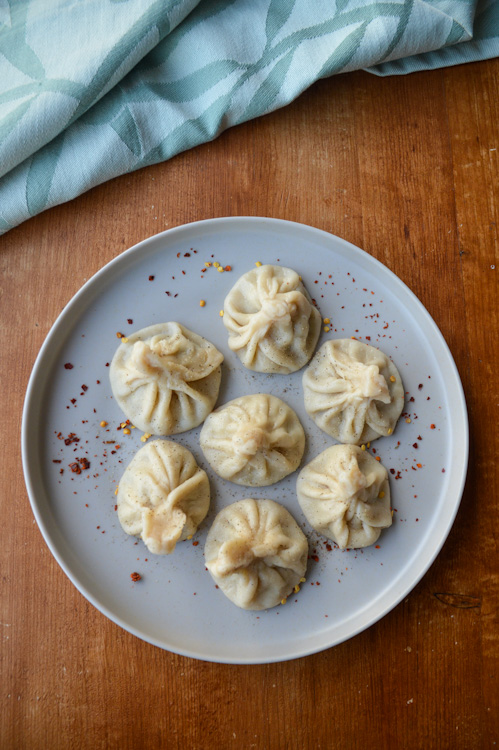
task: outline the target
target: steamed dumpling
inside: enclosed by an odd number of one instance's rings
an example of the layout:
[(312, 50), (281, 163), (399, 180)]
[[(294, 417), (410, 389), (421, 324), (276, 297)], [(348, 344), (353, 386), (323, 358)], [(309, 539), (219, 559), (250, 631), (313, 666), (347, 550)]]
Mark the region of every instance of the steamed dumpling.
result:
[(402, 411), (404, 403), (404, 390), (398, 370), (387, 356), (373, 347), (352, 339), (339, 339), (326, 341), (316, 354), (304, 374), (303, 383), (305, 406), (308, 413), (319, 427), (341, 443), (362, 444), (391, 434)]
[(359, 548), (369, 546), (378, 540), (382, 529), (389, 527), (392, 522), (390, 502), (390, 493), (387, 470), (371, 454), (357, 446), (347, 445), (337, 445), (328, 448), (303, 468), (298, 477), (297, 486), (298, 501), (308, 521), (315, 530), (332, 540), (341, 548)]
[(294, 411), (277, 397), (265, 393), (237, 398), (219, 408), (208, 416), (203, 426), (200, 437), (200, 444), (207, 461), (218, 475), (235, 483), (252, 487), (269, 485), (279, 481), (297, 468), (303, 455), (305, 444), (305, 435), (300, 422)]
[(206, 566), (217, 585), (232, 602), (243, 609), (260, 610), (275, 606), (288, 596), (303, 577), (307, 566), (308, 546), (307, 539), (287, 509), (272, 500), (245, 499), (225, 507), (217, 516), (208, 534), (205, 549)]
[(176, 322), (168, 322), (147, 327), (131, 335), (119, 345), (111, 363), (110, 377), (113, 394), (120, 407), (131, 422), (145, 432), (157, 435), (170, 435), (186, 431), (199, 425), (212, 410), (217, 399), (220, 385), (223, 356), (210, 342)]
[(140, 536), (152, 554), (169, 554), (173, 552), (178, 541), (182, 541), (193, 535), (208, 512), (210, 501), (210, 491), (207, 475), (197, 464), (195, 458), (186, 448), (171, 441), (158, 439), (147, 444), (139, 450), (126, 469), (120, 481), (117, 495), (118, 517), (126, 534)]
[(321, 317), (295, 270), (284, 267), (264, 264), (244, 274), (236, 283), (225, 299), (223, 321), (229, 333), (228, 347), (238, 355), (244, 366), (251, 370), (268, 373), (290, 373), (300, 369), (310, 360), (317, 342), (321, 326)]

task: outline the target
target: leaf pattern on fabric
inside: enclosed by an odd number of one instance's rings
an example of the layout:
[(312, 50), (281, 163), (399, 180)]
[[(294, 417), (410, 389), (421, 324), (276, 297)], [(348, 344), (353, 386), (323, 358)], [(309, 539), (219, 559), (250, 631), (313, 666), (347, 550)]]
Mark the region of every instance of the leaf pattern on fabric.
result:
[(9, 0), (0, 24), (0, 234), (44, 209), (65, 201), (113, 177), (167, 159), (187, 149), (217, 137), (224, 129), (284, 106), (320, 78), (362, 68), (379, 75), (401, 74), (498, 56), (499, 52), (499, 3), (494, 0), (337, 0), (336, 4), (326, 0), (87, 0), (83, 3), (69, 3), (65, 0)]

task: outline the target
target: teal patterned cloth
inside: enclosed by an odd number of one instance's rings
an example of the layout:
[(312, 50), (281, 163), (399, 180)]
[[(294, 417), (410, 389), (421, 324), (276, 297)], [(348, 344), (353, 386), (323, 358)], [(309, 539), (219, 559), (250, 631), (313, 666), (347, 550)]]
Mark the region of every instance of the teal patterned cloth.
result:
[(403, 74), (499, 56), (499, 0), (405, 0), (378, 2), (365, 0), (5, 0), (0, 3), (0, 234), (50, 207), (60, 204), (111, 178), (167, 159), (182, 151), (215, 138), (222, 130), (287, 105), (317, 79), (362, 68), (379, 75)]

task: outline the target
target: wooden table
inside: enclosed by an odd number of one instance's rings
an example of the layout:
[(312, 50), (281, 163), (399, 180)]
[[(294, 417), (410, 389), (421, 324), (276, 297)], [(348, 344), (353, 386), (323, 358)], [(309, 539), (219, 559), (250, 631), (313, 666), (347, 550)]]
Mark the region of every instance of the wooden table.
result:
[[(489, 748), (499, 742), (497, 668), (498, 639), (497, 494), (498, 234), (499, 60), (383, 80), (361, 71), (319, 82), (288, 108), (225, 132), (219, 139), (158, 165), (100, 186), (77, 199), (32, 219), (0, 239), (2, 355), (2, 589), (0, 608), (2, 714), (0, 736), (1, 748), (200, 748), (346, 748)], [(467, 398), (471, 427), (471, 453), (468, 481), (457, 519), (441, 554), (416, 588), (384, 619), (351, 640), (322, 653), (289, 662), (255, 666), (232, 666), (201, 662), (166, 652), (135, 638), (104, 617), (79, 594), (55, 562), (36, 526), (23, 483), (19, 442), (23, 398), (34, 359), (56, 316), (88, 277), (129, 246), (161, 230), (199, 219), (233, 215), (271, 216), (307, 223), (346, 238), (383, 262), (415, 292), (438, 324), (456, 361)]]

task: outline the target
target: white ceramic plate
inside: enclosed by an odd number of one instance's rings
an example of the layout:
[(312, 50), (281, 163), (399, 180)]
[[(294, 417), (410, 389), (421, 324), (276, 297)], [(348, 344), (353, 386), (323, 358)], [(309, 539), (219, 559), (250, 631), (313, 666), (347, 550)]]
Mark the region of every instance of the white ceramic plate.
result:
[[(465, 401), (457, 370), (442, 335), (420, 302), (394, 274), (366, 253), (339, 238), (310, 227), (274, 219), (241, 217), (209, 220), (179, 227), (145, 240), (113, 260), (84, 285), (58, 318), (39, 353), (29, 384), (23, 418), (22, 440), (25, 477), (34, 514), (51, 552), (80, 592), (110, 619), (137, 636), (160, 647), (199, 659), (229, 663), (262, 663), (296, 658), (331, 647), (366, 629), (393, 608), (412, 589), (432, 563), (449, 533), (460, 501), (467, 467), (468, 431)], [(172, 556), (153, 556), (142, 543), (123, 533), (115, 511), (115, 487), (127, 463), (142, 444), (138, 428), (127, 437), (117, 427), (124, 417), (112, 399), (107, 367), (118, 344), (117, 331), (124, 334), (160, 322), (176, 320), (212, 341), (226, 355), (219, 404), (246, 393), (270, 392), (281, 397), (297, 411), (308, 437), (304, 463), (335, 442), (316, 427), (304, 410), (301, 385), (302, 371), (289, 376), (256, 374), (244, 369), (227, 345), (227, 335), (219, 314), (225, 296), (237, 279), (257, 262), (287, 265), (299, 272), (324, 317), (331, 318), (331, 332), (321, 334), (321, 339), (354, 336), (381, 349), (395, 360), (407, 392), (405, 414), (393, 435), (371, 444), (390, 473), (394, 522), (375, 546), (359, 551), (340, 551), (312, 531), (306, 522), (295, 496), (296, 473), (269, 488), (245, 489), (215, 477), (199, 449), (199, 428), (172, 438), (190, 449), (209, 476), (212, 488), (211, 511), (193, 541), (181, 543)], [(306, 584), (286, 604), (262, 613), (239, 610), (216, 588), (204, 565), (203, 550), (207, 530), (217, 511), (230, 502), (250, 496), (273, 498), (287, 507), (307, 534), (311, 550)], [(75, 475), (68, 465), (85, 456), (91, 467)], [(222, 273), (204, 263), (215, 261), (233, 270)], [(129, 576), (137, 571), (143, 579), (135, 584)], [(71, 434), (80, 440), (66, 444)]]

